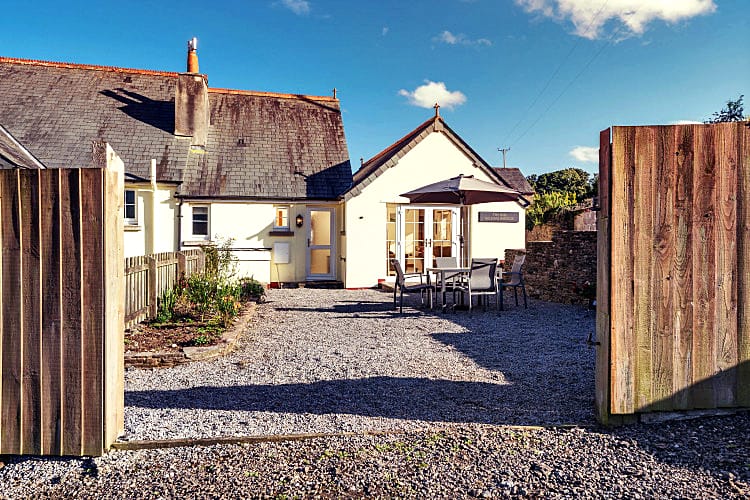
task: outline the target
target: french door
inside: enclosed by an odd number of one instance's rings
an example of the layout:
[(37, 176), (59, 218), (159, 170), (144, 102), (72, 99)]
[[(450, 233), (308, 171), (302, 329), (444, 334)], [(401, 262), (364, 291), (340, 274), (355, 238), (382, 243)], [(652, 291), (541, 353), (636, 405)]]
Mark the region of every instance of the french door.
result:
[(396, 254), (405, 272), (414, 272), (423, 273), (427, 267), (435, 267), (435, 257), (459, 257), (459, 207), (440, 207), (401, 205), (397, 207), (396, 220), (397, 225), (396, 240)]

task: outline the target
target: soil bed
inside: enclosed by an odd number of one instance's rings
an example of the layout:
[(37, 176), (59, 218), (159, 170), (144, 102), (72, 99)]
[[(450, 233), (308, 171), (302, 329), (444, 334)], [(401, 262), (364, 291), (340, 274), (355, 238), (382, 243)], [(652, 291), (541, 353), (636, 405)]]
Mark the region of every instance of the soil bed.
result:
[[(216, 321), (203, 321), (188, 316), (179, 321), (175, 321), (167, 323), (143, 322), (125, 331), (125, 348), (127, 352), (181, 352), (183, 347), (206, 347), (216, 345), (222, 342), (222, 333), (227, 330)], [(250, 302), (243, 302), (240, 307), (237, 317), (242, 316), (249, 306)]]

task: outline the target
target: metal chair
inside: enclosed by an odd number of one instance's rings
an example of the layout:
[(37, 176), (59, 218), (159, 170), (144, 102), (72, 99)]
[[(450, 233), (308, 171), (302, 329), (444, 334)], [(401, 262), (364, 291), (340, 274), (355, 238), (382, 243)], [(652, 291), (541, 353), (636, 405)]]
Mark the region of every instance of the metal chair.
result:
[[(400, 313), (403, 313), (403, 296), (404, 292), (410, 293), (413, 292), (420, 292), (422, 303), (424, 305), (424, 293), (427, 292), (428, 296), (430, 310), (433, 308), (433, 295), (435, 291), (435, 287), (429, 281), (429, 276), (418, 273), (404, 273), (400, 263), (397, 259), (390, 259), (391, 264), (396, 272), (396, 282), (395, 280), (393, 299), (395, 309), (397, 306), (396, 300), (397, 296), (397, 291), (400, 291)], [(419, 283), (407, 284), (405, 278), (418, 276), (420, 280)], [(426, 278), (427, 282), (422, 281)]]
[[(517, 291), (519, 287), (522, 289), (524, 305), (524, 308), (527, 308), (527, 296), (523, 277), (522, 268), (525, 261), (525, 254), (521, 254), (515, 256), (511, 271), (509, 272), (502, 272), (498, 279), (498, 284), (499, 304), (500, 310), (503, 310), (503, 292), (505, 288), (513, 288), (516, 307), (519, 305)], [(507, 276), (510, 276), (509, 281), (503, 281), (503, 277)]]
[[(496, 302), (496, 306), (500, 307), (497, 301), (497, 280), (496, 276), (497, 272), (498, 259), (494, 258), (472, 258), (471, 262), (469, 275), (466, 282), (456, 285), (456, 290), (467, 293), (469, 297), (468, 306), (470, 312), (473, 306), (473, 296), (483, 297), (495, 296)], [(486, 310), (486, 300), (484, 305)]]

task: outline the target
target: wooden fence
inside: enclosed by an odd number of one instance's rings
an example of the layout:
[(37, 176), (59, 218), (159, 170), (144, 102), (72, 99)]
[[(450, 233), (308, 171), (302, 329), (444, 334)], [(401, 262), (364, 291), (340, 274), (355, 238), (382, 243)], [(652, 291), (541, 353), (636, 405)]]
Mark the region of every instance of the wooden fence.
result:
[(172, 289), (183, 274), (187, 277), (197, 272), (202, 272), (205, 268), (205, 252), (201, 249), (193, 249), (180, 252), (166, 252), (143, 256), (130, 257), (125, 259), (125, 327), (128, 328), (144, 320), (156, 317), (158, 310), (158, 300), (167, 291)]
[(98, 144), (94, 154), (107, 163), (116, 160), (111, 169), (101, 168), (33, 170), (0, 170), (0, 238), (2, 242), (0, 258), (0, 335), (2, 382), (0, 386), (0, 454), (71, 455), (100, 455), (124, 429), (123, 326), (122, 212), (123, 180), (122, 164), (107, 145)]
[(745, 122), (728, 124), (613, 128), (602, 132), (600, 143), (600, 206), (598, 252), (598, 301), (597, 336), (600, 343), (596, 368), (597, 404), (601, 421), (616, 423), (638, 413), (727, 407), (750, 406), (750, 130)]

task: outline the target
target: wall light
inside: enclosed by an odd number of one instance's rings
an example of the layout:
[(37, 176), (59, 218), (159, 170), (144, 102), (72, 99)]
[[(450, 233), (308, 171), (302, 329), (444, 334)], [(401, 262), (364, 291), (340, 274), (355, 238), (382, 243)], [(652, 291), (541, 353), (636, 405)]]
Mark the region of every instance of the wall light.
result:
[(304, 219), (302, 215), (303, 214), (298, 214), (295, 219), (296, 225), (299, 228), (303, 227)]

